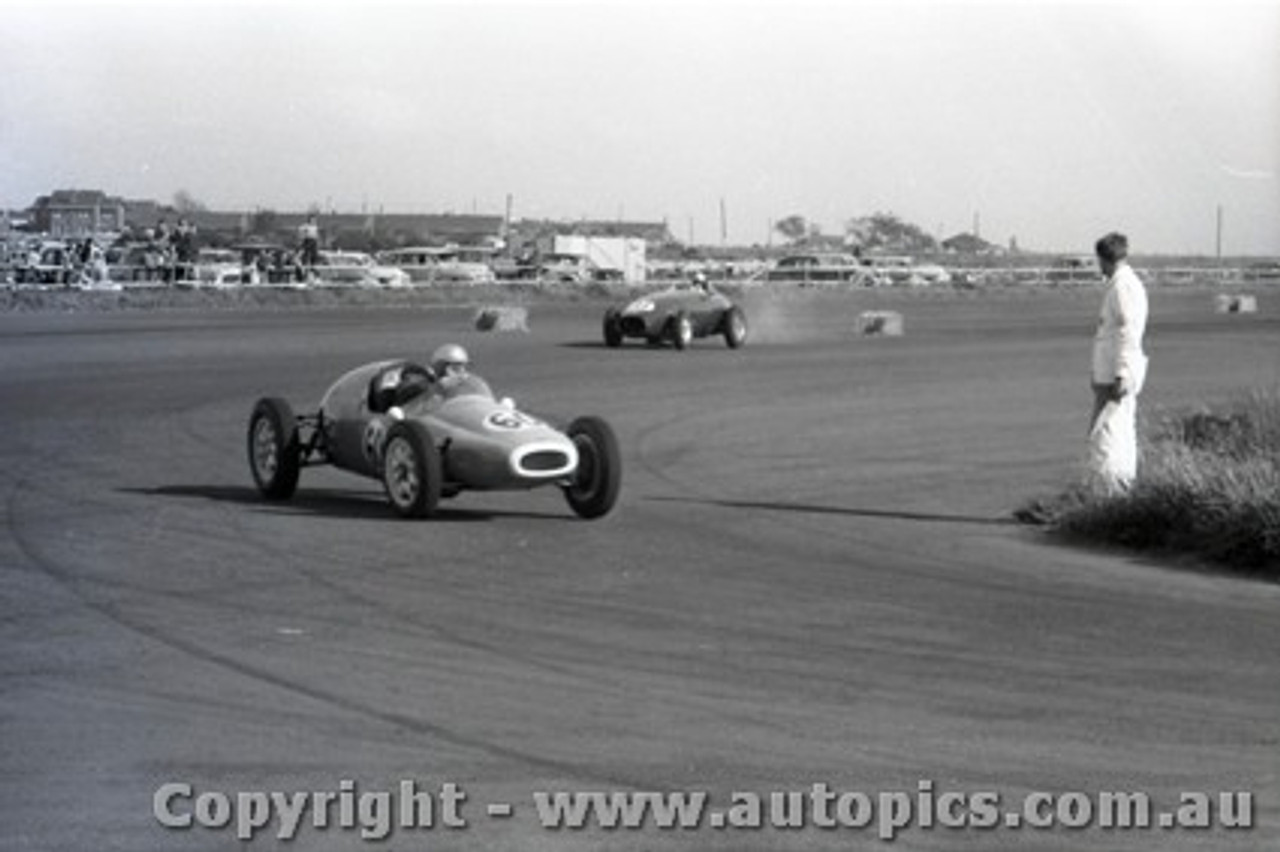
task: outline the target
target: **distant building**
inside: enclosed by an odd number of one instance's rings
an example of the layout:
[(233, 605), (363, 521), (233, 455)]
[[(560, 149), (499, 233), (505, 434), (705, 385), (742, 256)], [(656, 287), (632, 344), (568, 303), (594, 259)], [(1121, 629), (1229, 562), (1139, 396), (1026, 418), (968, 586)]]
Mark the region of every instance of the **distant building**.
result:
[(616, 238), (641, 241), (651, 253), (676, 243), (666, 222), (635, 222), (612, 220), (566, 220), (524, 219), (511, 223), (507, 240), (512, 246), (523, 247), (535, 246), (542, 251), (553, 251), (556, 238), (563, 237)]
[(637, 222), (614, 220), (583, 220), (563, 224), (575, 234), (591, 237), (618, 237), (643, 240), (647, 244), (655, 247), (675, 242), (666, 222)]
[(373, 215), (351, 214), (321, 215), (319, 219), (322, 229), (362, 227), (366, 230), (384, 236), (394, 236), (401, 244), (442, 245), (452, 244), (465, 245), (491, 244), (505, 237), (504, 217), (496, 215), (460, 214), (383, 214)]
[(103, 232), (119, 232), (125, 228), (127, 204), (124, 199), (110, 196), (100, 190), (57, 190), (49, 195), (38, 198), (31, 208), (32, 220), (37, 229), (56, 237), (75, 238)]
[(949, 253), (962, 254), (996, 254), (1002, 251), (998, 246), (992, 244), (973, 234), (967, 233), (961, 233), (942, 241), (942, 248)]
[(341, 236), (351, 238), (370, 237), (385, 245), (412, 246), (483, 245), (493, 247), (551, 242), (556, 235), (641, 239), (651, 250), (675, 243), (666, 222), (524, 220), (509, 224), (503, 216), (472, 214), (368, 213), (342, 213), (313, 210), (303, 211), (182, 209), (152, 200), (115, 198), (99, 190), (62, 190), (40, 197), (26, 213), (33, 229), (58, 237), (74, 238), (94, 233), (152, 229), (163, 219), (173, 226), (180, 217), (191, 222), (203, 236), (236, 241), (252, 234), (290, 242), (307, 215), (316, 214), (325, 243)]

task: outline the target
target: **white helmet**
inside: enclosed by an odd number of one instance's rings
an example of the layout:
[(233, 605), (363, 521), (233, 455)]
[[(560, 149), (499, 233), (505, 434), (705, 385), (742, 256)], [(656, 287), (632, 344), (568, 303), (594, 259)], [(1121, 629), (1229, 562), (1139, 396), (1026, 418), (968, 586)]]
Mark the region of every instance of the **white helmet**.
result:
[(432, 355), (432, 369), (438, 378), (443, 378), (451, 372), (460, 371), (465, 371), (469, 364), (469, 358), (465, 349), (458, 344), (450, 343), (438, 347)]

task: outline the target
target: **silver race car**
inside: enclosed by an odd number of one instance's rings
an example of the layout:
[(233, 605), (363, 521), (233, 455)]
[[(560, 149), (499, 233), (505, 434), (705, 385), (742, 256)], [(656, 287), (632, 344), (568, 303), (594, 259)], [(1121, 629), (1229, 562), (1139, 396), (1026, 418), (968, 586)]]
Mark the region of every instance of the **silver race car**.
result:
[(509, 399), (498, 400), (482, 377), (469, 373), (439, 375), (434, 368), (403, 360), (373, 362), (350, 371), (332, 383), (315, 413), (296, 416), (285, 399), (262, 397), (253, 407), (247, 434), (249, 464), (257, 487), (268, 500), (287, 500), (294, 494), (302, 467), (326, 464), (381, 481), (393, 508), (404, 517), (428, 517), (435, 511), (439, 500), (465, 491), (524, 490), (552, 484), (561, 488), (571, 509), (580, 517), (592, 519), (606, 515), (615, 505), (621, 483), (621, 460), (616, 436), (606, 421), (593, 415), (576, 418), (562, 431), (518, 409)]

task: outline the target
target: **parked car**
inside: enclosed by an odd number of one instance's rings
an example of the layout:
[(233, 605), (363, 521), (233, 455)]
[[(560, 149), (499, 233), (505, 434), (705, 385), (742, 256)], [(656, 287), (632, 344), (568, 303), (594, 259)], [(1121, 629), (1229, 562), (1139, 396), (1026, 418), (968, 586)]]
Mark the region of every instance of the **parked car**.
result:
[(913, 279), (914, 271), (916, 265), (913, 257), (902, 255), (871, 254), (863, 257), (862, 263), (872, 278), (876, 286), (907, 286), (914, 283)]
[(31, 246), (24, 257), (19, 255), (19, 263), (15, 269), (15, 279), (17, 284), (44, 286), (70, 285), (76, 276), (75, 258), (71, 248), (62, 242), (46, 240)]
[(398, 267), (378, 263), (367, 253), (355, 251), (320, 251), (317, 263), (312, 268), (318, 278), (318, 283), (337, 286), (376, 287), (401, 288), (410, 286), (412, 282), (408, 273)]
[(946, 269), (939, 264), (917, 264), (911, 268), (911, 276), (908, 283), (912, 286), (929, 286), (951, 284), (953, 275)]
[(788, 282), (804, 285), (835, 285), (845, 283), (861, 283), (867, 273), (856, 257), (850, 254), (835, 252), (794, 254), (782, 257), (764, 274), (767, 281)]
[(1092, 255), (1081, 255), (1058, 258), (1054, 261), (1049, 269), (1045, 270), (1044, 277), (1046, 281), (1055, 283), (1083, 281), (1090, 282), (1098, 280), (1101, 274), (1096, 258)]
[(540, 280), (564, 283), (587, 283), (595, 278), (594, 268), (590, 260), (584, 255), (564, 253), (544, 253), (539, 256), (537, 267), (537, 276)]
[(384, 265), (396, 267), (404, 271), (414, 283), (427, 284), (489, 284), (497, 281), (493, 270), (487, 263), (462, 259), (463, 248), (452, 246), (448, 247), (408, 247), (378, 252), (377, 261)]
[(305, 272), (300, 263), (296, 252), (282, 245), (271, 243), (249, 242), (232, 248), (239, 253), (244, 274), (244, 282), (246, 286), (268, 286), (289, 289), (306, 289)]
[(1241, 277), (1243, 281), (1253, 283), (1275, 283), (1280, 282), (1280, 261), (1259, 261), (1250, 263), (1243, 269)]
[(240, 260), (240, 254), (234, 250), (214, 248), (202, 248), (197, 253), (190, 285), (199, 288), (224, 289), (239, 287), (244, 283), (245, 272)]

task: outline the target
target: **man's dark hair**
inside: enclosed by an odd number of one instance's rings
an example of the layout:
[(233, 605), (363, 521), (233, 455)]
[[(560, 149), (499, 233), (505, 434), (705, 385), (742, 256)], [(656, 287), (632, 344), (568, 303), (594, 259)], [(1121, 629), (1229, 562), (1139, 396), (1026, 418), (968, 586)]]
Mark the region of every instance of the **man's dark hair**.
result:
[(1116, 232), (1112, 232), (1099, 239), (1095, 245), (1095, 251), (1098, 258), (1102, 261), (1114, 263), (1124, 259), (1128, 254), (1128, 241), (1126, 235)]

